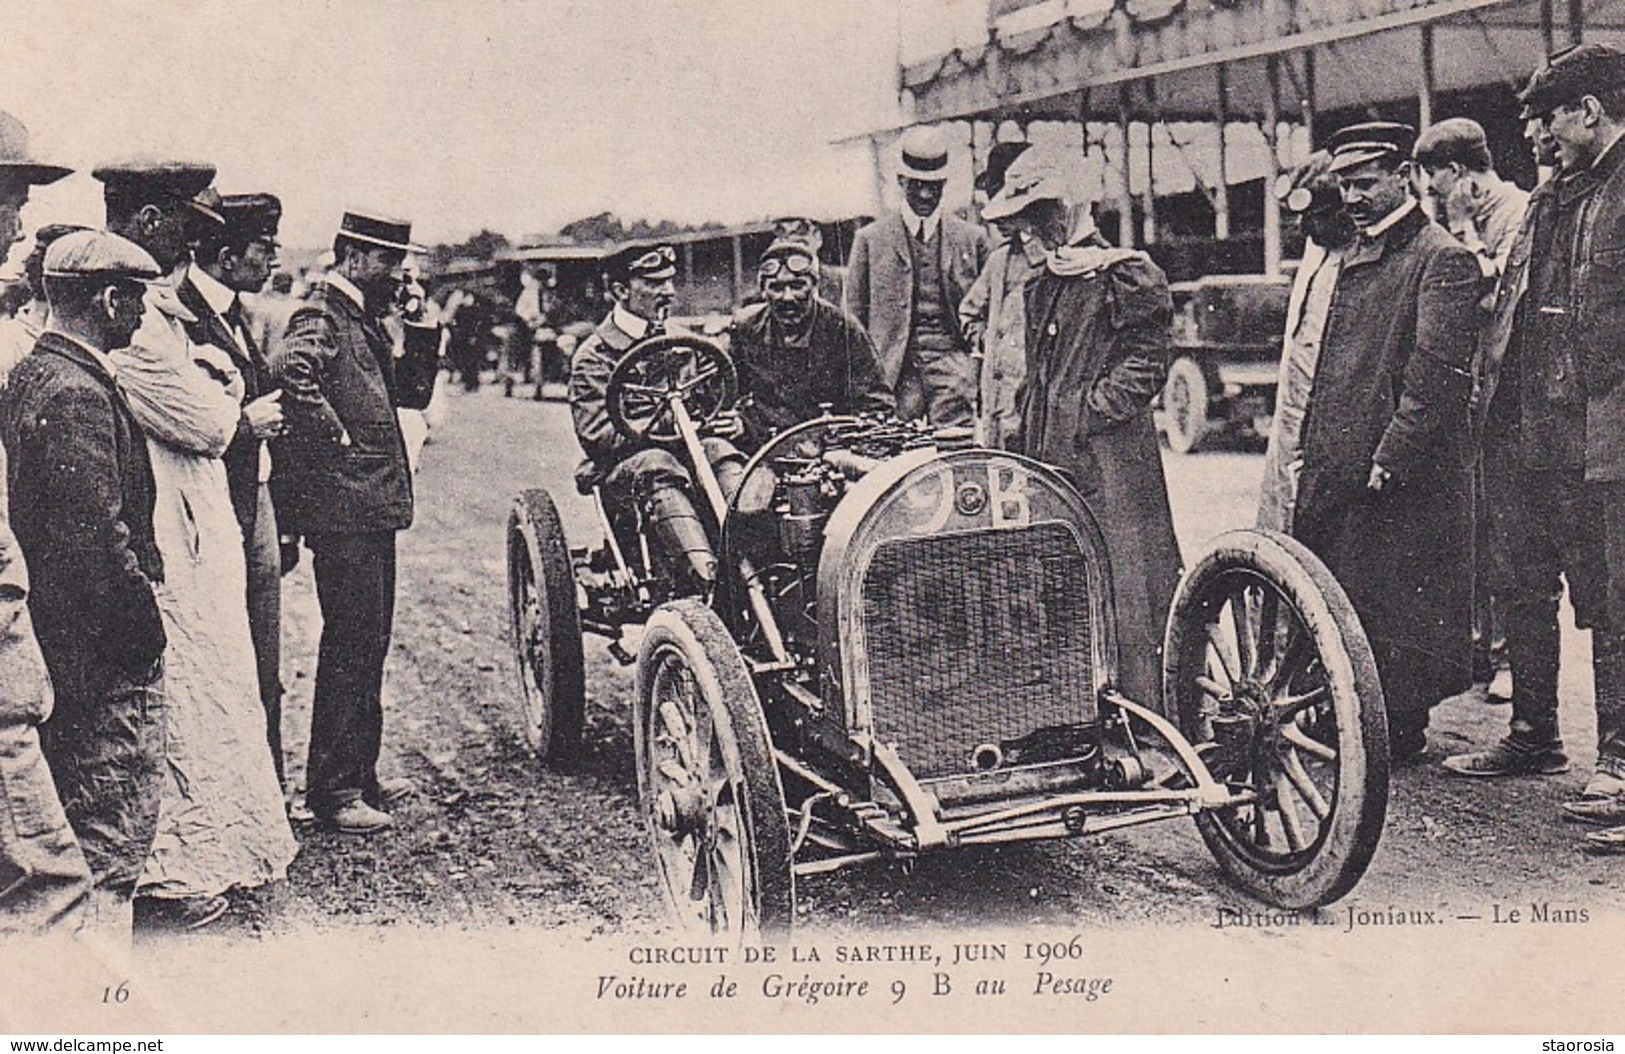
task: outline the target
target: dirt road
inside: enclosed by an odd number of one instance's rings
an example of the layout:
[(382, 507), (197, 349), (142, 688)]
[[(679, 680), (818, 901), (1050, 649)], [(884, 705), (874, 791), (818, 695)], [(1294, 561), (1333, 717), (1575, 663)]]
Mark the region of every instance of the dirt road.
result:
[[(388, 677), (384, 773), (414, 776), (422, 792), (397, 812), (398, 829), (372, 841), (302, 830), (303, 849), (283, 889), (241, 896), (225, 932), (246, 936), (414, 925), (472, 928), (523, 926), (630, 935), (666, 925), (638, 817), (628, 713), (631, 678), (595, 640), (588, 643), (589, 719), (585, 762), (569, 773), (545, 770), (523, 751), (513, 722), (515, 678), (508, 636), (503, 532), (512, 496), (523, 487), (546, 485), (559, 498), (573, 543), (596, 541), (590, 509), (569, 484), (578, 454), (562, 403), (509, 399), (489, 388), (475, 395), (453, 394), (447, 421), (425, 453), (418, 483), (418, 522), (402, 538), (397, 624)], [(838, 933), (881, 926), (1112, 925), (1119, 922), (1213, 922), (1222, 908), (1259, 908), (1227, 887), (1190, 823), (1180, 822), (1094, 840), (958, 853), (921, 862), (909, 872), (886, 866), (800, 882), (801, 924), (814, 932)], [(1432, 910), (1455, 917), (1488, 914), (1492, 903), (1613, 904), (1625, 888), (1625, 860), (1595, 859), (1578, 853), (1576, 831), (1556, 820), (1556, 803), (1582, 783), (1594, 754), (1588, 655), (1566, 627), (1564, 723), (1576, 771), (1560, 778), (1482, 783), (1447, 779), (1431, 764), (1396, 772), (1387, 828), (1376, 861), (1349, 901), (1358, 909)], [(1187, 559), (1204, 537), (1249, 522), (1261, 461), (1257, 454), (1211, 453), (1169, 460), (1170, 489)], [(317, 623), (307, 565), (287, 580), (290, 627), (285, 645), (290, 749), (302, 756), (308, 719)], [(1435, 755), (1488, 742), (1502, 732), (1509, 711), (1468, 694), (1437, 711), (1432, 742)]]

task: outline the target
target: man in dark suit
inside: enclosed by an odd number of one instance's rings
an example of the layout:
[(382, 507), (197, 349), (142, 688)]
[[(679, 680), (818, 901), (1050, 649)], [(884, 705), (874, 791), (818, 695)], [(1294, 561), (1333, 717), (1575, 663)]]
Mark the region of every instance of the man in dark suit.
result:
[[(55, 700), (28, 609), (28, 575), (7, 515), (4, 447), (0, 445), (0, 797), (11, 807), (0, 810), (0, 936), (60, 929), (71, 931), (81, 925), (91, 886), (90, 873), (63, 810), (40, 744), (39, 727), (50, 718)], [(26, 129), (8, 114), (0, 113), (0, 264), (21, 233), (20, 214), (33, 186), (53, 183), (70, 173), (68, 168), (40, 163), (29, 155)], [(42, 255), (38, 262), (31, 256), (28, 266), (31, 293), (43, 302)], [(0, 361), (0, 371), (13, 364)]]
[(983, 268), (988, 254), (985, 232), (979, 227), (944, 213), (943, 194), (948, 176), (949, 154), (946, 143), (936, 129), (916, 128), (902, 138), (898, 180), (906, 206), (861, 228), (854, 238), (844, 285), (844, 307), (867, 329), (878, 351), (886, 384), (894, 391), (899, 415), (910, 419), (925, 415), (934, 426), (973, 426), (979, 381), (978, 364), (957, 320), (958, 308)]
[[(381, 686), (392, 629), (396, 571), (396, 533), (410, 526), (413, 516), (412, 478), (395, 407), (424, 408), (429, 387), (397, 375), (392, 342), (382, 322), (397, 302), (407, 252), (414, 251), (408, 223), (347, 212), (334, 243), (335, 263), (290, 320), (286, 335), (270, 361), (272, 379), (283, 386), (288, 431), (276, 448), (273, 483), (282, 531), (303, 536), (311, 552), (322, 623), (307, 771), (307, 805), (319, 820), (344, 833), (373, 834), (394, 825), (383, 806), (412, 790), (407, 780), (380, 781), (376, 772), (382, 737)], [(412, 369), (435, 360), (440, 340), (436, 327), (408, 324), (404, 364)]]
[(116, 384), (107, 353), (128, 345), (144, 314), (144, 283), (160, 275), (158, 264), (138, 246), (112, 234), (85, 230), (59, 238), (45, 255), (44, 278), (51, 311), (49, 326), (30, 355), (13, 372), (0, 407), (0, 438), (9, 454), (10, 515), (32, 577), (31, 613), (56, 692), (56, 713), (41, 729), (41, 742), (64, 808), (93, 876), (88, 925), (110, 937), (129, 937), (132, 893), (156, 833), (165, 754), (161, 680), (165, 633), (152, 588), (164, 575), (152, 525), (155, 489), (144, 438)]
[(1473, 457), (1468, 410), (1482, 276), (1474, 255), (1423, 213), (1410, 191), (1413, 128), (1375, 121), (1346, 128), (1332, 136), (1330, 171), (1337, 176), (1346, 211), (1360, 233), (1345, 256), (1333, 287), (1300, 439), (1302, 466), (1292, 532), (1325, 562), (1347, 591), (1372, 644), (1385, 696), (1391, 756), (1400, 762), (1423, 755), (1431, 707), (1471, 685), (1472, 531)]
[(265, 193), (217, 197), (215, 204), (226, 223), (209, 229), (199, 241), (187, 278), (177, 286), (177, 297), (196, 319), (185, 326), (190, 340), (197, 344), (212, 344), (228, 354), (244, 378), (242, 417), (223, 458), (233, 507), (243, 536), (247, 574), (247, 607), (256, 660), (261, 701), (266, 714), (268, 742), (279, 781), (285, 776), (281, 731), (280, 632), (280, 555), (278, 529), (269, 489), (271, 463), (267, 441), (282, 433), (284, 421), (280, 390), (272, 385), (267, 361), (245, 317), (240, 294), (259, 292), (277, 264), (280, 200)]

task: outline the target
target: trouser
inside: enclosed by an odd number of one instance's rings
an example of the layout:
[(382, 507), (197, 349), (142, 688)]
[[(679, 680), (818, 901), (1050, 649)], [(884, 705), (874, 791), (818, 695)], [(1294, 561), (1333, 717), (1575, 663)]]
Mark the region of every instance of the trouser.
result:
[(323, 624), (320, 638), (307, 768), (307, 804), (319, 816), (329, 816), (358, 799), (377, 803), (377, 766), (382, 740), (382, 680), (392, 629), (396, 575), (396, 536), (394, 531), (348, 534), (311, 534), (305, 539), (313, 554), (313, 571)]
[(965, 350), (958, 348), (936, 348), (911, 345), (906, 351), (895, 389), (898, 416), (906, 420), (916, 419), (923, 415), (933, 427), (973, 426), (975, 419), (975, 401), (978, 388), (977, 360)]
[(1492, 482), (1501, 483), (1510, 466), (1492, 463), (1490, 458), (1481, 457), (1475, 468), (1474, 523), (1475, 547), (1473, 626), (1473, 655), (1475, 679), (1491, 679), (1498, 664), (1506, 663), (1506, 640), (1498, 597), (1510, 580), (1507, 552), (1490, 515), (1487, 491)]
[[(622, 459), (604, 477), (606, 502), (618, 508), (637, 507), (664, 553), (688, 579), (687, 587), (701, 591), (715, 580), (715, 554), (694, 502), (702, 499), (688, 470), (671, 451), (661, 448), (645, 448)], [(743, 455), (728, 441), (709, 436), (702, 440), (705, 455), (715, 474), (724, 497), (731, 499), (743, 476)]]
[(163, 681), (160, 665), (147, 680), (123, 679), (97, 698), (79, 699), (58, 698), (55, 715), (40, 727), (40, 746), (51, 772), (62, 808), (75, 834), (93, 883), (86, 927), (115, 940), (127, 940), (131, 924), (131, 904), (135, 888), (156, 835), (165, 769), (166, 742)]
[(50, 930), (75, 931), (82, 925), (91, 887), (91, 874), (62, 807), (52, 775), (41, 749), (37, 726), (27, 721), (0, 722), (0, 935), (39, 934)]
[(277, 523), (268, 484), (261, 483), (258, 488), (257, 509), (252, 531), (245, 539), (248, 617), (256, 661), (260, 699), (266, 716), (267, 740), (280, 786), (285, 776), (281, 723), (283, 689), (280, 676), (281, 600), (280, 552)]
[(1508, 474), (1505, 487), (1491, 490), (1491, 511), (1511, 557), (1512, 585), (1503, 611), (1514, 687), (1512, 730), (1533, 738), (1554, 739), (1558, 736), (1559, 603), (1565, 583), (1579, 628), (1593, 630), (1593, 673), (1596, 683), (1599, 766), (1625, 766), (1625, 590), (1625, 483), (1586, 483), (1580, 470), (1516, 470)]

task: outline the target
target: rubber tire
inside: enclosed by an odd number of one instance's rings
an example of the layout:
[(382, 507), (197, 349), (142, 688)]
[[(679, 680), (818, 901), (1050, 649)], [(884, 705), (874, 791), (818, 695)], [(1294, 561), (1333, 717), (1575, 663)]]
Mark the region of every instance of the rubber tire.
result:
[[(530, 489), (516, 497), (508, 522), (508, 566), (511, 632), (520, 684), (519, 713), (520, 731), (528, 748), (550, 764), (567, 764), (579, 757), (585, 720), (585, 678), (583, 644), (576, 601), (576, 589), (566, 537), (554, 502), (544, 489)], [(547, 626), (538, 643), (548, 648), (540, 667), (526, 640), (523, 604), (527, 582), (539, 595)]]
[(1323, 563), (1301, 543), (1277, 531), (1237, 530), (1217, 537), (1181, 580), (1169, 616), (1164, 649), (1164, 697), (1174, 719), (1186, 736), (1192, 736), (1201, 694), (1183, 666), (1204, 656), (1200, 610), (1205, 596), (1229, 569), (1247, 569), (1267, 579), (1294, 605), (1314, 639), (1331, 688), (1338, 733), (1337, 787), (1325, 837), (1307, 860), (1287, 872), (1266, 872), (1236, 849), (1232, 836), (1212, 813), (1198, 814), (1197, 827), (1220, 867), (1233, 882), (1254, 897), (1282, 908), (1301, 909), (1330, 904), (1348, 893), (1360, 880), (1374, 855), (1384, 826), (1389, 788), (1389, 757), (1385, 704), (1376, 664), (1365, 632), (1346, 593)]
[(1169, 446), (1175, 453), (1184, 454), (1195, 452), (1207, 437), (1210, 431), (1207, 420), (1209, 402), (1206, 377), (1200, 365), (1192, 358), (1185, 356), (1175, 360), (1170, 367), (1162, 399), (1166, 420), (1165, 429)]
[[(709, 707), (726, 757), (732, 747), (736, 770), (743, 787), (743, 849), (755, 880), (751, 907), (757, 922), (757, 931), (729, 934), (736, 943), (760, 939), (783, 940), (793, 926), (795, 897), (790, 838), (783, 787), (759, 697), (742, 655), (719, 617), (701, 601), (687, 597), (660, 606), (648, 620), (638, 656), (634, 724), (639, 797), (653, 847), (661, 837), (655, 826), (649, 737), (651, 676), (660, 654), (675, 648), (693, 673), (704, 704)], [(662, 868), (661, 885), (675, 916), (677, 891), (672, 889)]]

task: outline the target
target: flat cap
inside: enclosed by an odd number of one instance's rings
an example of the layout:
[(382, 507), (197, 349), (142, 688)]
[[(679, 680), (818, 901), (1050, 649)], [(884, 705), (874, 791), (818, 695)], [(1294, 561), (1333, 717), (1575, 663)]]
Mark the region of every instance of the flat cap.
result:
[(1574, 101), (1588, 94), (1597, 94), (1625, 86), (1625, 52), (1608, 44), (1587, 43), (1554, 53), (1544, 68), (1534, 72), (1529, 83), (1519, 95), (1522, 119), (1527, 120), (1545, 116), (1561, 105)]
[(1327, 148), (1331, 155), (1329, 171), (1335, 173), (1347, 170), (1381, 158), (1397, 154), (1402, 159), (1410, 159), (1417, 132), (1412, 126), (1394, 122), (1376, 121), (1348, 126), (1334, 133), (1328, 141)]
[(407, 221), (356, 211), (348, 211), (343, 214), (338, 234), (341, 238), (370, 245), (407, 252), (421, 253), (426, 251), (424, 247), (411, 241), (411, 224)]
[(1426, 128), (1418, 138), (1413, 151), (1414, 158), (1425, 167), (1433, 170), (1455, 162), (1474, 170), (1482, 170), (1492, 163), (1486, 131), (1478, 121), (1464, 117), (1452, 117), (1437, 122)]
[(218, 195), (211, 197), (207, 194), (216, 172), (215, 166), (201, 162), (154, 159), (139, 157), (105, 163), (96, 167), (91, 175), (104, 184), (107, 194), (141, 195), (166, 198), (187, 204), (197, 213), (217, 223), (225, 222), (217, 207)]
[(281, 202), (276, 196), (266, 193), (229, 194), (222, 197), (221, 208), (229, 232), (248, 238), (277, 237), (282, 211)]
[(162, 273), (156, 261), (140, 246), (118, 235), (98, 230), (84, 230), (65, 234), (52, 242), (45, 255), (43, 273), (48, 278), (89, 279), (121, 279), (146, 281), (158, 278)]
[(948, 180), (949, 151), (948, 144), (940, 131), (936, 127), (922, 126), (910, 128), (901, 138), (899, 144), (899, 174), (909, 178), (926, 181), (940, 182)]
[(10, 114), (0, 110), (0, 179), (13, 180), (32, 185), (43, 185), (53, 183), (69, 174), (73, 170), (62, 166), (43, 163), (31, 155), (28, 142), (29, 134), (26, 125)]

